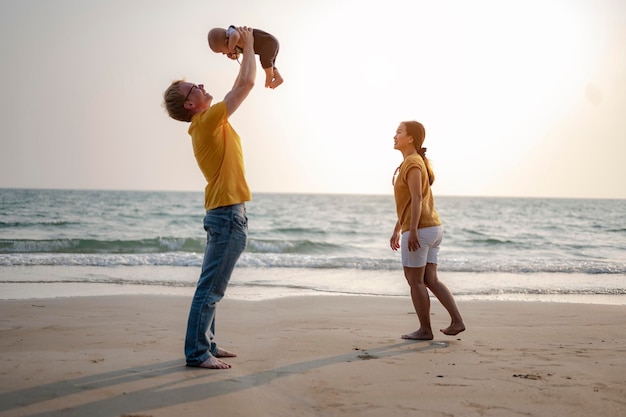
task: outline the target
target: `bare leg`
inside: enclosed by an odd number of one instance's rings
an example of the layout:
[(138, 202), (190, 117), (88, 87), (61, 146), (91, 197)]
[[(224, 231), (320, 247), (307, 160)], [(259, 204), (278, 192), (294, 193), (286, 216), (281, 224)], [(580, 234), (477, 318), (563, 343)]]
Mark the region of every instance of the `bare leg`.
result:
[(264, 69), (265, 73), (265, 87), (268, 88), (270, 87), (272, 82), (274, 78), (274, 71), (272, 67), (270, 67)]
[(425, 267), (417, 268), (413, 268), (405, 267), (404, 270), (407, 281), (410, 287), (411, 298), (420, 323), (420, 328), (414, 332), (402, 336), (403, 339), (420, 340), (433, 340), (433, 335), (430, 320), (430, 301), (427, 288), (424, 282)]
[(465, 330), (465, 326), (459, 310), (452, 294), (446, 285), (438, 279), (437, 272), (437, 264), (427, 263), (424, 279), (425, 284), (430, 291), (434, 294), (451, 316), (451, 323), (446, 329), (440, 329), (441, 332), (447, 335), (455, 335), (460, 333)]

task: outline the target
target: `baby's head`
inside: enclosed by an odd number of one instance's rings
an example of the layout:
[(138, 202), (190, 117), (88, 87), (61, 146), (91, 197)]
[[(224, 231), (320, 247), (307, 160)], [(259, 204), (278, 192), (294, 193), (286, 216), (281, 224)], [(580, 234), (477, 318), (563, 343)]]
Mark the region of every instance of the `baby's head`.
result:
[(208, 40), (209, 46), (213, 52), (220, 53), (228, 53), (228, 40), (226, 34), (226, 30), (221, 28), (212, 28), (208, 33)]

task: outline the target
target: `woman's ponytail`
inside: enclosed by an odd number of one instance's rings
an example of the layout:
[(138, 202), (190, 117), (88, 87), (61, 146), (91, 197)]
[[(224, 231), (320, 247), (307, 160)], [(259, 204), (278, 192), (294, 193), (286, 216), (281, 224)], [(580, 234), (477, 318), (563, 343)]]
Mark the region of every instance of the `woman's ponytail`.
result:
[(422, 147), (425, 137), (425, 130), (424, 126), (420, 123), (416, 121), (405, 121), (407, 122), (402, 122), (407, 130), (407, 134), (413, 137), (414, 141), (413, 143), (415, 147), (418, 154), (420, 155), (424, 162), (427, 170), (430, 185), (434, 184), (435, 176), (428, 159), (426, 156), (426, 152), (427, 148)]

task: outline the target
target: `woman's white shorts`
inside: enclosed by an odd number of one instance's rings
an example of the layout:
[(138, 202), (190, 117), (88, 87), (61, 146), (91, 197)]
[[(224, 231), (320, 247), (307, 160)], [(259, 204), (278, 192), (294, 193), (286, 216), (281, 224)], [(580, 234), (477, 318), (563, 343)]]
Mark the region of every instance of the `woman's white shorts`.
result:
[(403, 267), (409, 267), (416, 268), (423, 267), (428, 263), (437, 264), (440, 246), (443, 236), (443, 226), (440, 225), (426, 228), (418, 229), (418, 235), (420, 246), (416, 251), (409, 251), (408, 244), (409, 232), (403, 232), (401, 241), (401, 255)]

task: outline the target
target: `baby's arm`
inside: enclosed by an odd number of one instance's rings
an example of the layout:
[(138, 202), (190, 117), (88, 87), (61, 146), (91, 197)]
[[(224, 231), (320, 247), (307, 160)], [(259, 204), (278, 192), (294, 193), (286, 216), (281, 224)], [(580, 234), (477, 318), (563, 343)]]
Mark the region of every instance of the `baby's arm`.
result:
[(230, 52), (232, 53), (236, 52), (236, 47), (239, 42), (240, 38), (240, 33), (236, 30), (231, 30), (231, 28), (233, 29), (235, 28), (231, 26), (227, 31), (228, 40), (228, 44), (227, 45)]

